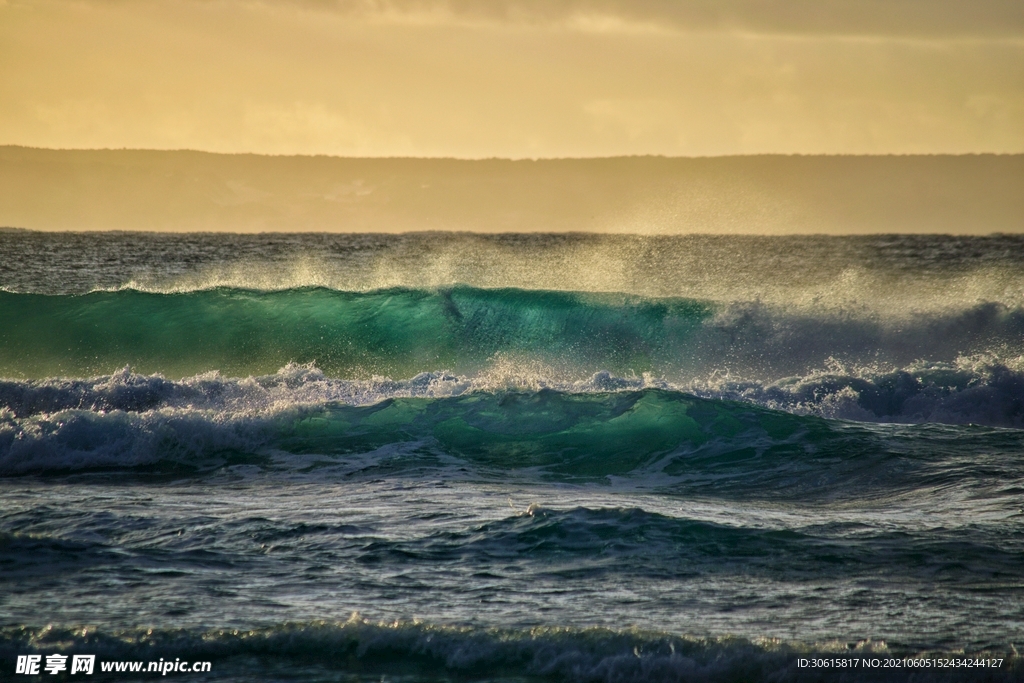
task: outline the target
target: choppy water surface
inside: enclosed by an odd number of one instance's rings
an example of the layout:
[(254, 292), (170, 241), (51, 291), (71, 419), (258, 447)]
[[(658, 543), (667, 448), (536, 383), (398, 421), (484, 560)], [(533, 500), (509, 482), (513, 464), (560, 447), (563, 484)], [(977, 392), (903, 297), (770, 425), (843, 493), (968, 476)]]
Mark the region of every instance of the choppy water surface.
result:
[(221, 680), (497, 680), (632, 681), (833, 680), (835, 673), (798, 667), (806, 657), (1001, 657), (997, 669), (844, 670), (848, 680), (1019, 680), (1024, 672), (1016, 653), (1024, 634), (1024, 244), (1021, 237), (642, 237), (569, 235), (173, 235), (0, 233), (0, 665), (8, 676), (19, 653), (94, 653), (109, 659), (207, 658)]

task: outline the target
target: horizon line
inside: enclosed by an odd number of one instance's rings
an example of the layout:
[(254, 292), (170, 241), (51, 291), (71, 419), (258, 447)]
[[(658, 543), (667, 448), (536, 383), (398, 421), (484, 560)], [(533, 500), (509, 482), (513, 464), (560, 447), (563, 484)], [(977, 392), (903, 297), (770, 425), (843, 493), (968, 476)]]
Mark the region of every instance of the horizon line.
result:
[(1024, 151), (1016, 152), (945, 152), (879, 153), (864, 154), (856, 153), (807, 153), (763, 152), (744, 154), (698, 155), (632, 154), (589, 156), (513, 157), (490, 156), (472, 157), (444, 156), (348, 156), (333, 154), (245, 152), (228, 152), (186, 148), (85, 147), (69, 147), (65, 148), (41, 147), (12, 143), (2, 143), (0, 149), (18, 149), (48, 152), (140, 152), (163, 153), (190, 153), (223, 156), (252, 156), (274, 158), (290, 158), (366, 160), (479, 161), (578, 161), (624, 159), (660, 159), (671, 160), (726, 159), (764, 157), (809, 158), (833, 157), (868, 158), (915, 157), (970, 157), (997, 156), (1001, 157), (1024, 156)]
[(383, 231), (298, 230), (294, 231), (270, 230), (254, 231), (220, 230), (158, 230), (136, 229), (44, 229), (9, 226), (0, 226), (0, 235), (16, 233), (67, 234), (119, 234), (136, 235), (140, 234), (172, 236), (189, 235), (227, 235), (242, 236), (275, 235), (292, 237), (302, 235), (351, 235), (392, 237), (397, 236), (443, 234), (460, 234), (487, 237), (553, 235), (578, 236), (663, 238), (690, 237), (751, 237), (764, 238), (805, 237), (838, 238), (876, 238), (889, 236), (912, 237), (966, 237), (977, 238), (1024, 237), (1024, 232), (993, 231), (988, 233), (934, 232), (857, 232), (839, 233), (817, 232), (782, 232), (776, 233), (754, 232), (635, 232), (574, 230), (528, 231), (515, 231), (443, 230), (434, 229), (397, 231), (393, 232)]

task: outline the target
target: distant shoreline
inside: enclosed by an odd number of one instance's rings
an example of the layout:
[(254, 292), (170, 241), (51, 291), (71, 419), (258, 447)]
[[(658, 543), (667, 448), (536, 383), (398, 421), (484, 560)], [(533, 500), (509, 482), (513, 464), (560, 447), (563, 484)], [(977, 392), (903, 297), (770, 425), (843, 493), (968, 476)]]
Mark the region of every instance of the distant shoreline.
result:
[(987, 234), (1024, 232), (1024, 154), (916, 155), (769, 155), (702, 157), (643, 156), (540, 160), (283, 156), (182, 151), (120, 150), (59, 150), (0, 145), (0, 224), (45, 231), (236, 232), (240, 233), (297, 232), (395, 233), (410, 232), (685, 234)]

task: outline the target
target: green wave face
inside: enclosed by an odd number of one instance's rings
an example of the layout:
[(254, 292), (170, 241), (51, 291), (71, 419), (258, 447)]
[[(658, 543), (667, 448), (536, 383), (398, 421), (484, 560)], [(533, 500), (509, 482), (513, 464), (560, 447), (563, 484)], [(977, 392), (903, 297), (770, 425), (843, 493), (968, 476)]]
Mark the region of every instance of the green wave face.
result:
[(0, 376), (30, 378), (104, 374), (130, 364), (136, 371), (182, 377), (216, 369), (227, 375), (241, 376), (271, 373), (288, 363), (314, 363), (329, 375), (338, 377), (411, 376), (426, 369), (444, 368), (458, 372), (473, 372), (497, 354), (524, 354), (533, 358), (619, 372), (644, 372), (673, 357), (672, 351), (712, 313), (710, 306), (688, 300), (646, 300), (619, 296), (512, 290), (485, 290), (463, 287), (443, 290), (394, 289), (359, 294), (314, 288), (273, 292), (225, 289), (159, 295), (132, 290), (61, 296), (0, 292)]
[[(673, 391), (652, 389), (606, 393), (568, 394), (553, 390), (533, 392), (480, 392), (448, 398), (394, 398), (369, 406), (330, 404), (316, 410), (280, 417), (266, 445), (279, 452), (310, 455), (317, 461), (313, 468), (330, 467), (360, 454), (373, 453), (373, 475), (459, 466), (465, 476), (506, 477), (514, 472), (516, 477), (568, 483), (630, 481), (658, 490), (689, 491), (706, 495), (749, 495), (753, 490), (766, 497), (866, 496), (871, 492), (916, 485), (925, 455), (942, 446), (922, 433), (922, 451), (894, 452), (866, 428), (770, 410), (744, 403), (703, 399)], [(899, 478), (888, 475), (890, 466), (902, 468)]]
[[(268, 473), (322, 471), (375, 477), (429, 471), (457, 477), (518, 478), (524, 481), (603, 482), (619, 479), (654, 488), (728, 494), (757, 491), (766, 496), (868, 495), (870, 491), (915, 485), (928, 456), (948, 448), (940, 436), (912, 427), (914, 448), (892, 450), (870, 428), (770, 410), (746, 403), (705, 399), (666, 389), (577, 393), (546, 389), (538, 391), (478, 391), (452, 397), (392, 397), (367, 406), (336, 402), (287, 406), (265, 415), (227, 415), (195, 407), (137, 412), (70, 409), (18, 418), (0, 415), (0, 475), (83, 470), (210, 473), (228, 465), (253, 464)], [(1018, 432), (1010, 446), (979, 435), (979, 447), (999, 451), (1020, 446)], [(894, 477), (888, 466), (900, 468)]]

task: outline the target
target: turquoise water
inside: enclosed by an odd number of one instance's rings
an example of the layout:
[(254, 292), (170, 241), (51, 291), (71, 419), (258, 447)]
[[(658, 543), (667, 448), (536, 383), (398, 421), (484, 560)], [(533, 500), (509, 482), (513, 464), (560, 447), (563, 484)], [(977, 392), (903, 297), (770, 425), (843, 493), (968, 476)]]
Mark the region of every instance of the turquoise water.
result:
[(0, 292), (0, 313), (20, 323), (2, 332), (4, 374), (34, 376), (108, 374), (128, 364), (137, 370), (185, 376), (214, 368), (233, 375), (270, 374), (288, 363), (314, 363), (324, 372), (337, 377), (383, 374), (402, 378), (429, 368), (447, 368), (461, 372), (480, 370), (496, 353), (523, 354), (554, 361), (563, 359), (621, 371), (632, 366), (648, 370), (654, 362), (668, 363), (684, 349), (690, 336), (712, 312), (710, 304), (678, 299), (647, 299), (617, 295), (507, 289), (453, 288), (417, 290), (399, 288), (353, 293), (314, 287), (271, 292), (223, 288), (187, 293), (151, 293), (129, 290), (62, 296)]
[[(19, 654), (96, 654), (99, 660), (209, 660), (210, 674), (167, 674), (184, 680), (407, 681), (736, 681), (837, 680), (837, 671), (800, 667), (801, 660), (1001, 659), (994, 668), (844, 668), (842, 680), (1021, 680), (1024, 673), (1017, 651), (1024, 625), (1024, 240), (1013, 237), (765, 238), (415, 235), (401, 236), (260, 236), (0, 233), (0, 678), (32, 680), (13, 673)], [(153, 674), (110, 673), (108, 680), (152, 680)]]

